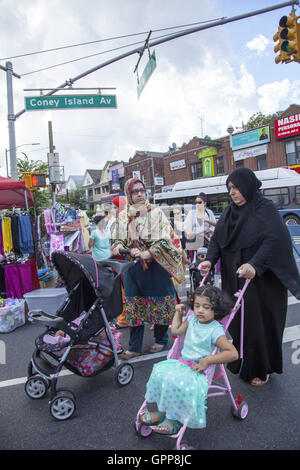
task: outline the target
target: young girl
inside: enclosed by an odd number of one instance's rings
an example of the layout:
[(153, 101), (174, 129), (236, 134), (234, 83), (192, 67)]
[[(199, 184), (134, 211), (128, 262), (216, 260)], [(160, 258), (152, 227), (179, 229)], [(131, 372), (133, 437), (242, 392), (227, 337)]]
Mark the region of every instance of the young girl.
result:
[[(176, 335), (185, 335), (184, 345), (179, 360), (169, 359), (155, 364), (148, 382), (145, 397), (147, 403), (157, 403), (158, 412), (145, 412), (140, 418), (142, 423), (152, 427), (154, 431), (163, 434), (177, 434), (182, 422), (191, 428), (203, 428), (206, 424), (205, 404), (208, 388), (206, 376), (202, 372), (211, 364), (227, 363), (238, 359), (238, 353), (236, 349), (226, 338), (223, 326), (217, 321), (226, 316), (232, 307), (232, 303), (223, 297), (223, 293), (217, 288), (213, 286), (204, 286), (196, 288), (192, 302), (193, 313), (184, 322), (182, 318), (185, 312), (185, 305), (178, 303), (172, 325), (172, 333)], [(216, 345), (220, 350), (219, 354), (211, 355)]]

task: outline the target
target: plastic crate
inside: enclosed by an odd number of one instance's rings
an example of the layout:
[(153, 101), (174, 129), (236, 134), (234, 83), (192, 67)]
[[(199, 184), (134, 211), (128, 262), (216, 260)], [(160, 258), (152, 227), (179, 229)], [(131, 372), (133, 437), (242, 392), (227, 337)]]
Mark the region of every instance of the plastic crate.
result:
[(65, 288), (40, 288), (27, 293), (24, 296), (29, 311), (37, 309), (40, 309), (47, 313), (55, 315), (58, 309), (62, 304), (66, 298), (68, 294)]
[(25, 324), (25, 301), (22, 299), (16, 299), (15, 304), (9, 306), (5, 306), (0, 308), (0, 333), (8, 333)]

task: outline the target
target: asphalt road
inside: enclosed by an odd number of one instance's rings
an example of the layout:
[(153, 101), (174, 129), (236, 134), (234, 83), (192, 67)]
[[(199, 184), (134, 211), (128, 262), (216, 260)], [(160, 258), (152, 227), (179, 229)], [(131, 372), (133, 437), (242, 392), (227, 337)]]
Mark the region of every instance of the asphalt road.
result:
[[(145, 386), (154, 363), (164, 358), (162, 353), (132, 360), (134, 368), (134, 377), (130, 384), (121, 388), (116, 384), (113, 368), (92, 378), (82, 378), (73, 374), (62, 376), (59, 380), (59, 387), (71, 389), (77, 397), (77, 410), (70, 420), (59, 422), (53, 419), (49, 412), (48, 399), (32, 400), (25, 394), (24, 389), (28, 365), (34, 348), (34, 339), (44, 330), (39, 325), (28, 324), (8, 334), (1, 334), (2, 353), (5, 344), (5, 357), (0, 365), (0, 449), (5, 450), (97, 450), (168, 451), (173, 450), (176, 442), (172, 438), (153, 434), (147, 438), (140, 438), (134, 430), (135, 417), (144, 399)], [(249, 407), (249, 414), (243, 422), (233, 417), (231, 413), (231, 403), (228, 396), (210, 398), (208, 402), (207, 419), (207, 428), (200, 430), (187, 430), (183, 439), (191, 446), (200, 450), (293, 450), (300, 449), (300, 337), (299, 304), (291, 297), (283, 346), (284, 356), (284, 374), (274, 375), (266, 386), (259, 388), (253, 388), (228, 372), (234, 395), (241, 394)], [(144, 346), (145, 354), (152, 343), (153, 332), (146, 328)], [(122, 330), (124, 347), (127, 346), (128, 328)], [(170, 337), (169, 346), (174, 341)]]

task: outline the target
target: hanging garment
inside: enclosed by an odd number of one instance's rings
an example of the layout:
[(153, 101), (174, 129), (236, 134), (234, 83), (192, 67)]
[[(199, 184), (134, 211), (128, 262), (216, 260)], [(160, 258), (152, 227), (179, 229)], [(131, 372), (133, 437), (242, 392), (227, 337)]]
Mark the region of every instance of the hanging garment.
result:
[(56, 231), (56, 229), (53, 217), (52, 210), (50, 209), (48, 209), (44, 211), (44, 223), (48, 234), (49, 234), (54, 231)]
[(18, 227), (19, 231), (19, 238), (20, 250), (22, 254), (33, 254), (34, 252), (34, 244), (33, 240), (32, 231), (31, 221), (29, 216), (20, 216), (19, 219), (19, 223)]
[(11, 220), (11, 228), (13, 247), (13, 251), (17, 254), (21, 254), (20, 250), (19, 237), (19, 216), (15, 214), (16, 215), (12, 215)]
[(18, 298), (18, 299), (22, 298), (22, 287), (18, 265), (12, 264), (9, 264), (5, 265), (5, 282), (7, 294), (7, 297), (12, 298)]
[(13, 247), (12, 237), (11, 230), (11, 219), (8, 217), (3, 217), (2, 222), (3, 245), (3, 248), (5, 253), (9, 253), (12, 251)]
[(2, 219), (0, 219), (0, 253), (3, 257), (4, 255), (3, 239), (2, 228)]

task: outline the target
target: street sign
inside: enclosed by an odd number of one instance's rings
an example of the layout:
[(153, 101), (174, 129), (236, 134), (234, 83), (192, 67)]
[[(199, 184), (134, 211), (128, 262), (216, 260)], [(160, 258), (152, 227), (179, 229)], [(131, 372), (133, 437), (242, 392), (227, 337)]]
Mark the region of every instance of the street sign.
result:
[(156, 60), (155, 51), (154, 51), (151, 56), (143, 72), (140, 80), (137, 87), (138, 98), (139, 98), (145, 86), (156, 67)]
[(116, 95), (53, 95), (51, 96), (37, 96), (25, 97), (25, 109), (28, 111), (40, 110), (65, 109), (74, 109), (78, 108), (82, 109), (87, 108), (116, 108)]

